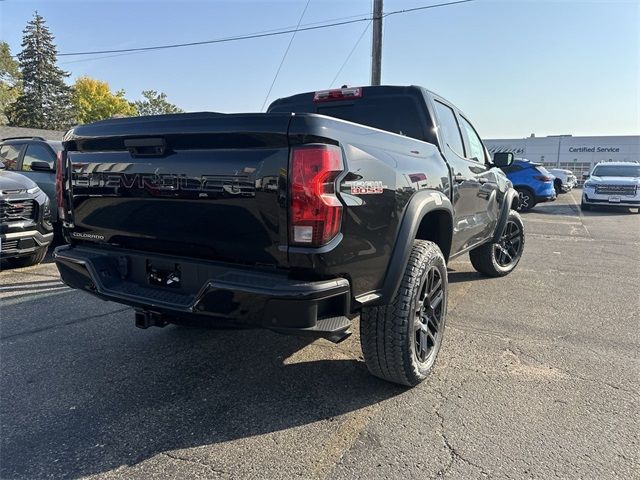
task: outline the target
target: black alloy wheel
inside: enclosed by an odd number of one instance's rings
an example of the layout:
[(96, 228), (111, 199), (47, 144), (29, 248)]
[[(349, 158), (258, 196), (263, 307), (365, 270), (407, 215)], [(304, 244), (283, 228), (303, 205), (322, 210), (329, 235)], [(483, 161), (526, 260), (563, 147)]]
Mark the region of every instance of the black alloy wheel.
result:
[(443, 303), (444, 295), (442, 278), (439, 269), (432, 265), (423, 280), (416, 303), (414, 324), (415, 336), (415, 351), (416, 359), (422, 363), (428, 362), (435, 349), (442, 331), (441, 327), (443, 315)]
[(523, 231), (515, 221), (509, 220), (505, 226), (504, 232), (499, 241), (494, 244), (496, 262), (502, 267), (508, 267), (519, 260), (522, 250), (522, 243)]

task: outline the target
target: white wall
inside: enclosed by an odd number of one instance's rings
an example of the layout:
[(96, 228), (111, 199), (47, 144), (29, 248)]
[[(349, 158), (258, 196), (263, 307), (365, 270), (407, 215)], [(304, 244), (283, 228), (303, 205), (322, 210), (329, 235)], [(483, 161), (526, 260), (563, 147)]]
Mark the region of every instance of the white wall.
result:
[(543, 163), (545, 166), (571, 169), (580, 180), (583, 172), (588, 172), (596, 163), (604, 161), (640, 161), (640, 136), (596, 136), (584, 137), (562, 136), (550, 136), (548, 137), (532, 137), (517, 139), (493, 139), (485, 140), (485, 144), (491, 153), (499, 151), (511, 151), (518, 157), (525, 158), (531, 161)]

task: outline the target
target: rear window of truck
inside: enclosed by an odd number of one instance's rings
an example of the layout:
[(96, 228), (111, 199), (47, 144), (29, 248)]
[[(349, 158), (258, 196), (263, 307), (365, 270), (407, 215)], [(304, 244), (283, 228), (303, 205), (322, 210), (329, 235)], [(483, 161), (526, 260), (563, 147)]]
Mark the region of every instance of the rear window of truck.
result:
[(414, 98), (409, 96), (396, 95), (390, 96), (368, 98), (364, 97), (353, 101), (340, 101), (317, 104), (288, 104), (284, 103), (271, 107), (269, 112), (316, 113), (383, 130), (424, 141), (430, 141), (427, 137), (427, 121)]

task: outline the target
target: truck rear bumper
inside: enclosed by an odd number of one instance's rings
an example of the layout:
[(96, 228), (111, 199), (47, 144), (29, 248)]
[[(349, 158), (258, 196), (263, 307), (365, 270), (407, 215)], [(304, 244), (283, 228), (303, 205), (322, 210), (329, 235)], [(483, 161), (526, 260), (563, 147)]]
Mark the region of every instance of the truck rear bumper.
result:
[(90, 247), (64, 245), (55, 250), (54, 257), (63, 281), (71, 287), (87, 291), (101, 298), (132, 306), (139, 310), (139, 315), (155, 319), (152, 324), (171, 323), (172, 318), (197, 318), (203, 325), (220, 323), (226, 325), (268, 328), (286, 333), (306, 334), (336, 339), (343, 336), (350, 325), (350, 284), (345, 278), (339, 278), (312, 282), (290, 279), (283, 273), (231, 266), (226, 264), (113, 249), (98, 249)]

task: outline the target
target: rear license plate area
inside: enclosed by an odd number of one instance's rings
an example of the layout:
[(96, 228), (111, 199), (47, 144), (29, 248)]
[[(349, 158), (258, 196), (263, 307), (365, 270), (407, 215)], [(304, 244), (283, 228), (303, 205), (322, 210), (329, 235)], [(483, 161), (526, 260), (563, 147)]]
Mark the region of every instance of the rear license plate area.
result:
[(179, 289), (182, 285), (182, 270), (179, 263), (161, 263), (154, 261), (146, 260), (146, 277), (148, 285)]

